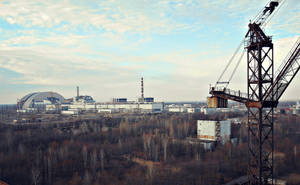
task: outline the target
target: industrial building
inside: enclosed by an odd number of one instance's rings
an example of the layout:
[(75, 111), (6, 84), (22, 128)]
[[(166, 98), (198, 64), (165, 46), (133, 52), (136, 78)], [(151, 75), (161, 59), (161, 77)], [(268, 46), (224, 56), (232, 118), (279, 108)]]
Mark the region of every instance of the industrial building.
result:
[(99, 112), (105, 112), (109, 113), (118, 112), (132, 112), (151, 113), (157, 113), (162, 112), (164, 108), (164, 104), (161, 102), (145, 102), (141, 103), (139, 102), (131, 101), (129, 102), (114, 102), (102, 103), (98, 103), (96, 104), (96, 108), (98, 111)]
[(65, 100), (63, 96), (55, 92), (35, 92), (27, 95), (20, 99), (17, 103), (18, 112), (27, 112), (46, 111), (55, 111), (60, 109), (60, 104), (64, 102), (64, 100)]
[(96, 102), (91, 96), (87, 95), (80, 95), (79, 91), (79, 87), (77, 87), (77, 95), (71, 99), (70, 99), (62, 104), (62, 114), (78, 114), (82, 112), (96, 112)]
[(141, 95), (138, 99), (137, 101), (128, 101), (128, 99), (123, 97), (121, 98), (114, 98), (113, 97), (112, 102), (100, 103), (96, 103), (96, 108), (97, 112), (102, 113), (118, 113), (116, 112), (126, 113), (130, 112), (131, 113), (159, 113), (163, 111), (164, 109), (164, 103), (162, 102), (155, 102), (153, 97), (144, 97), (144, 82), (142, 77), (141, 79)]
[(225, 143), (226, 142), (230, 140), (231, 130), (231, 124), (229, 120), (223, 121), (216, 121), (202, 120), (198, 120), (197, 123), (197, 138), (204, 141), (217, 142)]
[(298, 114), (296, 115), (300, 114), (300, 101), (297, 101), (296, 106), (295, 104), (295, 109), (293, 110), (293, 114)]
[[(79, 91), (79, 87), (77, 87), (77, 94), (75, 97), (67, 99), (57, 93), (51, 92), (32, 93), (24, 97), (18, 102), (19, 112), (34, 112), (38, 111), (43, 112), (59, 112), (66, 115), (76, 115), (85, 112), (111, 113), (122, 113), (126, 112), (137, 113), (158, 113), (163, 112), (164, 108), (164, 102), (155, 102), (153, 97), (144, 97), (144, 89), (143, 78), (141, 78), (141, 97), (136, 101), (128, 101), (127, 98), (113, 98), (111, 102), (101, 103), (97, 103), (91, 96), (87, 95), (80, 95)], [(193, 109), (188, 111), (193, 112)]]
[(170, 112), (174, 112), (189, 113), (193, 113), (200, 112), (200, 108), (195, 106), (196, 105), (188, 104), (170, 104), (165, 107), (166, 111)]

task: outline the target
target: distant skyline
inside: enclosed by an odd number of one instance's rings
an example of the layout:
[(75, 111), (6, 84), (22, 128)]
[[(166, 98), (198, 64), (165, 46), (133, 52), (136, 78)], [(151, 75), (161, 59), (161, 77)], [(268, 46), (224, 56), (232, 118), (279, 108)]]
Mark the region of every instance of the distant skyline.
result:
[[(91, 95), (96, 101), (107, 101), (114, 97), (126, 97), (131, 100), (140, 97), (140, 78), (144, 76), (145, 96), (151, 96), (160, 101), (204, 101), (208, 95), (209, 84), (214, 84), (236, 48), (246, 33), (249, 20), (255, 17), (269, 0), (252, 0), (150, 0), (146, 1), (140, 0), (87, 0), (83, 1), (75, 0), (52, 0), (44, 1), (24, 0), (0, 1), (0, 104), (15, 103), (20, 98), (31, 92), (42, 91), (55, 91), (67, 98), (76, 96), (76, 86), (80, 86), (80, 94)], [(300, 5), (299, 0), (288, 0), (274, 16), (264, 31), (268, 35), (273, 36), (275, 57), (275, 69), (278, 67), (300, 34)], [(245, 91), (246, 87), (245, 58), (230, 86), (233, 89)], [(300, 73), (295, 78), (282, 98), (284, 100), (300, 100)]]

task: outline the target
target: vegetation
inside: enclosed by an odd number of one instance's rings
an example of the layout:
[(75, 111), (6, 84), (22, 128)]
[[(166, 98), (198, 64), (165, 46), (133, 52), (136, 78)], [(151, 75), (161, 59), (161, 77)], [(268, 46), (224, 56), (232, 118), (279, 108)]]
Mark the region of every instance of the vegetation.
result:
[[(238, 115), (216, 115), (212, 117), (208, 117), (201, 114), (158, 114), (156, 115), (132, 115), (108, 117), (104, 117), (94, 120), (79, 120), (65, 124), (45, 124), (15, 125), (0, 124), (0, 178), (11, 185), (26, 185), (39, 184), (48, 185), (52, 184), (59, 185), (75, 185), (84, 184), (88, 185), (105, 184), (139, 185), (143, 184), (172, 185), (176, 184), (180, 185), (223, 184), (235, 178), (245, 175), (247, 171), (247, 128), (243, 125), (232, 125), (232, 137), (237, 138), (238, 143), (233, 145), (229, 142), (224, 145), (218, 145), (212, 150), (205, 150), (201, 144), (192, 139), (196, 137), (196, 120), (201, 119), (223, 119)], [(300, 118), (291, 116), (282, 116), (277, 121), (275, 128), (275, 153), (276, 163), (275, 176), (289, 178), (289, 184), (299, 184), (300, 158), (300, 130), (299, 126)]]

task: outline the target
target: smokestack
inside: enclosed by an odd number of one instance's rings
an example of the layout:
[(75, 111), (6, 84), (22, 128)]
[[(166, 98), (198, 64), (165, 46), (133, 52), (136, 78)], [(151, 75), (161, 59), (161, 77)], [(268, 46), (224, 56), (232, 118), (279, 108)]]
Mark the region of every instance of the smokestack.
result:
[(141, 79), (141, 96), (143, 102), (144, 100), (144, 89), (143, 76)]
[(79, 96), (79, 86), (77, 86), (77, 99)]

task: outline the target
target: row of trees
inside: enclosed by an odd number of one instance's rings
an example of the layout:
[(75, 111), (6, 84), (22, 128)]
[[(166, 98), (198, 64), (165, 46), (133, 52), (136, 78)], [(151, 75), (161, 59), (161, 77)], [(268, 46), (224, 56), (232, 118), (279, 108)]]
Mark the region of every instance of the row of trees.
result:
[[(23, 125), (16, 126), (0, 125), (0, 178), (11, 184), (46, 184), (72, 184), (132, 184), (183, 184), (222, 184), (240, 176), (245, 175), (247, 170), (247, 127), (243, 125), (233, 125), (232, 132), (234, 137), (238, 138), (239, 143), (235, 145), (228, 143), (224, 145), (217, 145), (213, 151), (205, 151), (202, 145), (197, 142), (192, 142), (189, 138), (196, 137), (196, 123), (198, 119), (222, 119), (235, 115), (215, 115), (211, 118), (201, 114), (158, 114), (156, 115), (133, 115), (107, 117), (91, 120), (78, 120), (72, 123)], [(299, 138), (296, 134), (299, 130), (299, 120), (283, 116), (276, 126), (276, 140), (284, 138), (284, 140), (276, 145), (276, 150), (281, 158), (276, 161), (276, 176), (286, 176), (299, 171), (299, 152), (297, 146)]]

